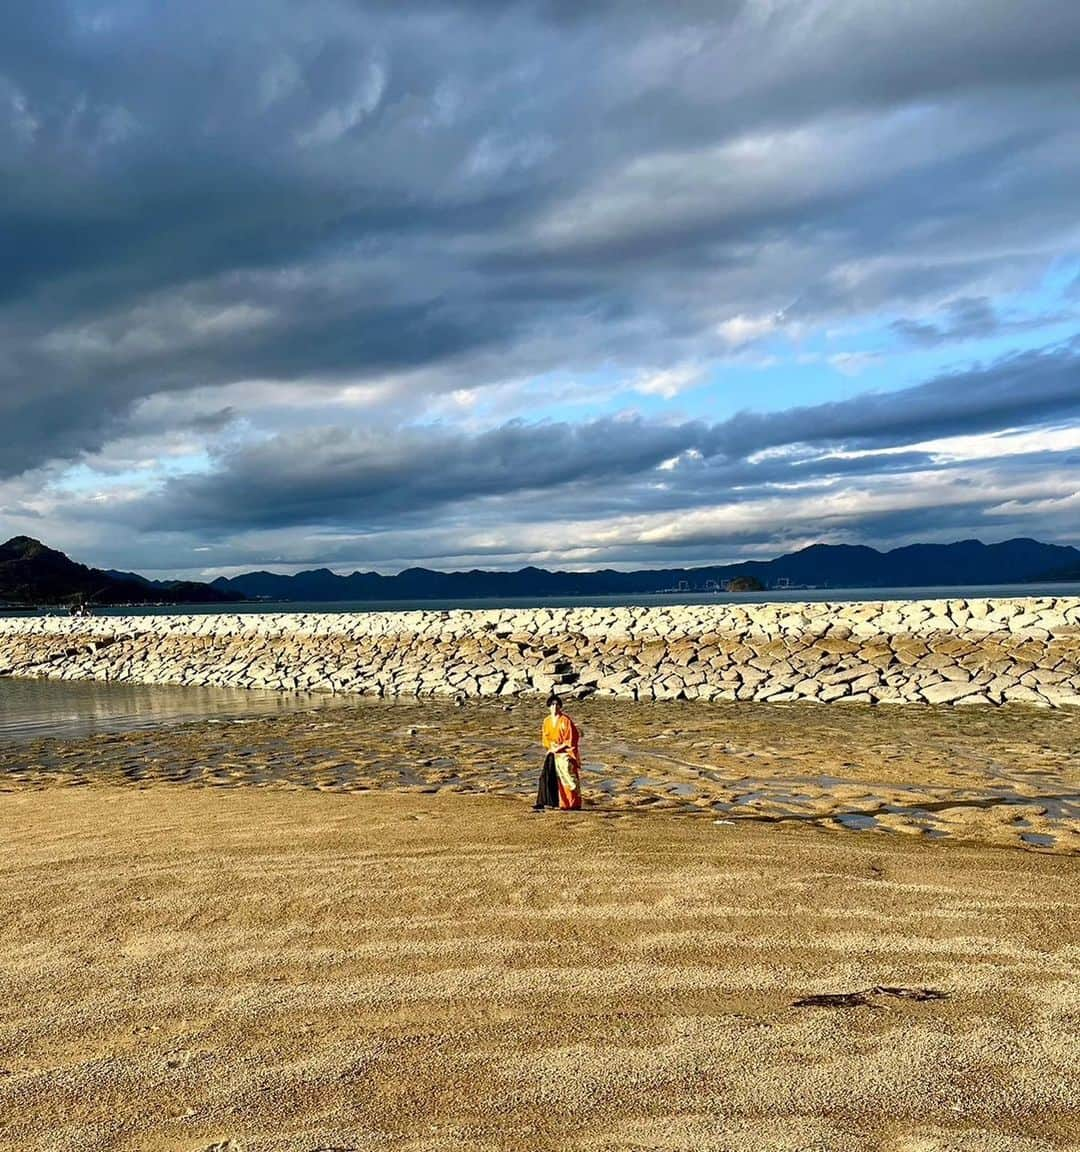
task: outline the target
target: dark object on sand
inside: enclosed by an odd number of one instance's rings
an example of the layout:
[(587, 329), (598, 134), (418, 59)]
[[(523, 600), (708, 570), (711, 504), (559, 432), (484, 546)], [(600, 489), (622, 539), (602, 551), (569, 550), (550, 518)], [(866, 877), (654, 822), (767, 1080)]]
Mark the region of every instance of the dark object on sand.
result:
[(793, 1002), (795, 1007), (829, 1007), (846, 1008), (862, 1006), (881, 1007), (873, 1002), (873, 998), (885, 996), (919, 1002), (945, 1000), (949, 994), (939, 990), (927, 988), (910, 988), (894, 986), (875, 986), (866, 990), (851, 992), (813, 995)]

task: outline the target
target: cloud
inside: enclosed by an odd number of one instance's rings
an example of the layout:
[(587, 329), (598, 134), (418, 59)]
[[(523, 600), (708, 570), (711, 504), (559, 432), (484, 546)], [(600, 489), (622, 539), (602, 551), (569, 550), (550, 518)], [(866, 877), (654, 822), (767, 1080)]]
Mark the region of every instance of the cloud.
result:
[(635, 380), (633, 387), (635, 391), (645, 395), (656, 395), (671, 400), (682, 392), (694, 387), (702, 382), (704, 371), (700, 365), (682, 365), (653, 372), (644, 373)]
[[(753, 453), (809, 445), (811, 464), (788, 458), (788, 478), (820, 468), (833, 447), (878, 452), (929, 437), (1074, 420), (1075, 344), (1033, 349), (1040, 327), (1069, 322), (1069, 308), (1010, 306), (1012, 296), (1036, 289), (1055, 262), (1076, 254), (1080, 8), (1052, 0), (883, 3), (596, 0), (321, 0), (222, 5), (210, 0), (37, 0), (0, 15), (0, 419), (6, 432), (0, 483), (11, 524), (44, 498), (34, 484), (104, 485), (91, 519), (125, 516), (150, 556), (169, 517), (192, 537), (297, 531), (384, 529), (393, 514), (437, 536), (436, 516), (483, 502), (494, 541), (520, 501), (553, 491), (570, 521), (603, 506), (620, 516), (629, 501), (725, 500), (740, 483), (782, 483), (783, 461), (747, 463)], [(829, 330), (877, 327), (916, 356), (925, 385), (824, 403), (801, 400), (797, 373), (782, 400), (730, 387), (725, 372), (755, 355), (776, 374)], [(932, 353), (957, 341), (1013, 340), (1013, 355), (943, 376)], [(866, 382), (921, 378), (894, 365), (860, 352), (833, 353), (832, 367)], [(54, 510), (44, 528), (104, 548)], [(617, 415), (629, 399), (651, 412), (663, 400), (669, 422)], [(146, 461), (151, 491), (118, 481)], [(178, 475), (190, 457), (205, 474)]]
[(1054, 419), (1074, 420), (1080, 410), (1080, 338), (1064, 345), (1012, 354), (986, 366), (950, 373), (913, 387), (892, 392), (863, 394), (850, 400), (768, 414), (741, 413), (713, 431), (718, 450), (736, 451), (750, 444), (755, 452), (778, 444), (842, 442), (851, 447), (881, 447), (942, 436), (1030, 425)]
[(733, 347), (739, 347), (758, 340), (775, 332), (783, 321), (780, 314), (751, 317), (740, 314), (720, 322), (717, 326), (717, 332), (723, 342)]
[[(906, 246), (930, 292), (972, 276), (955, 248), (984, 246), (998, 225), (995, 189), (1008, 165), (1010, 230), (1029, 249), (1061, 234), (1074, 185), (1060, 85), (1076, 84), (1067, 46), (1080, 35), (1075, 15), (1049, 3), (1020, 19), (997, 4), (974, 21), (958, 7), (852, 4), (838, 17), (814, 5), (779, 5), (766, 22), (755, 5), (673, 4), (661, 19), (651, 5), (584, 4), (574, 19), (558, 4), (427, 4), (415, 19), (386, 4), (315, 3), (304, 12), (273, 1), (254, 33), (249, 19), (205, 0), (149, 6), (132, 0), (98, 21), (52, 1), (6, 14), (0, 71), (15, 94), (8, 125), (38, 124), (31, 140), (4, 160), (7, 298), (16, 304), (4, 333), (23, 354), (5, 381), (48, 379), (51, 395), (76, 400), (54, 435), (35, 437), (38, 459), (95, 442), (143, 394), (256, 376), (277, 379), (443, 363), (495, 343), (508, 355), (544, 324), (575, 329), (560, 357), (588, 363), (622, 340), (626, 358), (691, 341), (741, 342), (766, 332), (802, 282), (802, 310), (849, 311), (880, 302), (906, 274), (901, 269), (839, 280), (834, 270), (855, 269), (887, 247)], [(134, 358), (148, 292), (181, 315), (209, 294), (221, 310), (272, 309), (276, 322), (235, 347), (225, 340), (197, 355)], [(129, 342), (62, 346), (63, 334), (134, 324)], [(1034, 162), (1029, 170), (1013, 166), (1021, 132)], [(124, 114), (133, 128), (115, 137), (100, 127)], [(22, 427), (39, 420), (36, 408), (10, 412)]]
[(956, 299), (948, 302), (945, 308), (945, 320), (939, 323), (902, 319), (892, 322), (893, 331), (912, 344), (930, 347), (967, 340), (986, 339), (1008, 334), (1035, 330), (1070, 321), (1070, 314), (1059, 312), (1026, 317), (1003, 318), (987, 297)]
[[(182, 531), (216, 535), (249, 527), (275, 528), (319, 525), (385, 527), (395, 522), (425, 523), (448, 510), (487, 502), (512, 517), (517, 497), (528, 496), (572, 510), (599, 504), (598, 512), (614, 516), (629, 502), (645, 507), (673, 499), (673, 505), (742, 501), (741, 491), (800, 486), (840, 476), (921, 471), (932, 457), (911, 449), (926, 441), (1071, 421), (1080, 415), (1080, 346), (1068, 345), (1017, 356), (890, 393), (863, 393), (848, 400), (767, 414), (742, 412), (724, 421), (649, 421), (631, 414), (575, 423), (515, 421), (478, 433), (436, 427), (415, 427), (394, 433), (340, 428), (305, 429), (223, 449), (209, 471), (168, 479), (159, 493), (128, 503), (123, 516), (142, 531), (163, 523)], [(887, 451), (906, 444), (906, 455)]]

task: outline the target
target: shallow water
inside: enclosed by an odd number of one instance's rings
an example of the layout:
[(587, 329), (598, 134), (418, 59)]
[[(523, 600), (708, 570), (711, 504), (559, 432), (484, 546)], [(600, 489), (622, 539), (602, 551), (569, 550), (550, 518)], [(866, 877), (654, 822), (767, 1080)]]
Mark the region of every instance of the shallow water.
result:
[(200, 720), (228, 720), (271, 716), (339, 702), (340, 698), (311, 693), (293, 693), (223, 688), (105, 683), (94, 681), (60, 681), (1, 677), (0, 682), (0, 743), (18, 743), (42, 737), (80, 738), (102, 732), (122, 732)]
[(1055, 839), (1052, 835), (1036, 833), (1022, 833), (1021, 840), (1028, 844), (1040, 847), (1051, 847), (1055, 844)]

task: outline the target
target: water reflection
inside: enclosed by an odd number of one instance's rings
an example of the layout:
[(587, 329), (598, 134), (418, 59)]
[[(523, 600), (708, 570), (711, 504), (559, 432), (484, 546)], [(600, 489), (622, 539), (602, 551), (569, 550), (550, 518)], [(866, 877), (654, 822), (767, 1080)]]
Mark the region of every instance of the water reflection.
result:
[(95, 681), (60, 681), (0, 678), (0, 742), (13, 743), (44, 737), (79, 738), (101, 732), (119, 732), (208, 719), (228, 720), (277, 714), (315, 707), (326, 707), (341, 703), (341, 698), (321, 693), (296, 693), (228, 688), (106, 683)]

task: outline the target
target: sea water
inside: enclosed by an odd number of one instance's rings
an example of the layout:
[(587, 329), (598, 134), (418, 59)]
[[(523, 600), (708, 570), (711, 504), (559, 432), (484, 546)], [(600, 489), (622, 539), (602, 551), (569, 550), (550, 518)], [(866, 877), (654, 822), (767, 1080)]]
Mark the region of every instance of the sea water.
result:
[(341, 705), (343, 698), (317, 693), (293, 693), (213, 687), (191, 687), (91, 681), (62, 681), (0, 677), (0, 742), (22, 742), (40, 737), (82, 738), (101, 732), (116, 732), (209, 719), (234, 720), (249, 717), (264, 717), (307, 708)]
[[(423, 610), (427, 611), (589, 607), (752, 604), (769, 603), (893, 601), (932, 599), (1039, 597), (1080, 597), (1080, 582), (999, 585), (886, 588), (812, 588), (778, 589), (741, 593), (711, 592), (655, 593), (544, 597), (519, 597), (320, 602), (312, 601), (257, 601), (222, 604), (177, 604), (95, 608), (95, 616), (128, 616), (182, 614), (259, 613), (360, 613)], [(0, 617), (33, 618), (42, 612), (0, 610)]]

